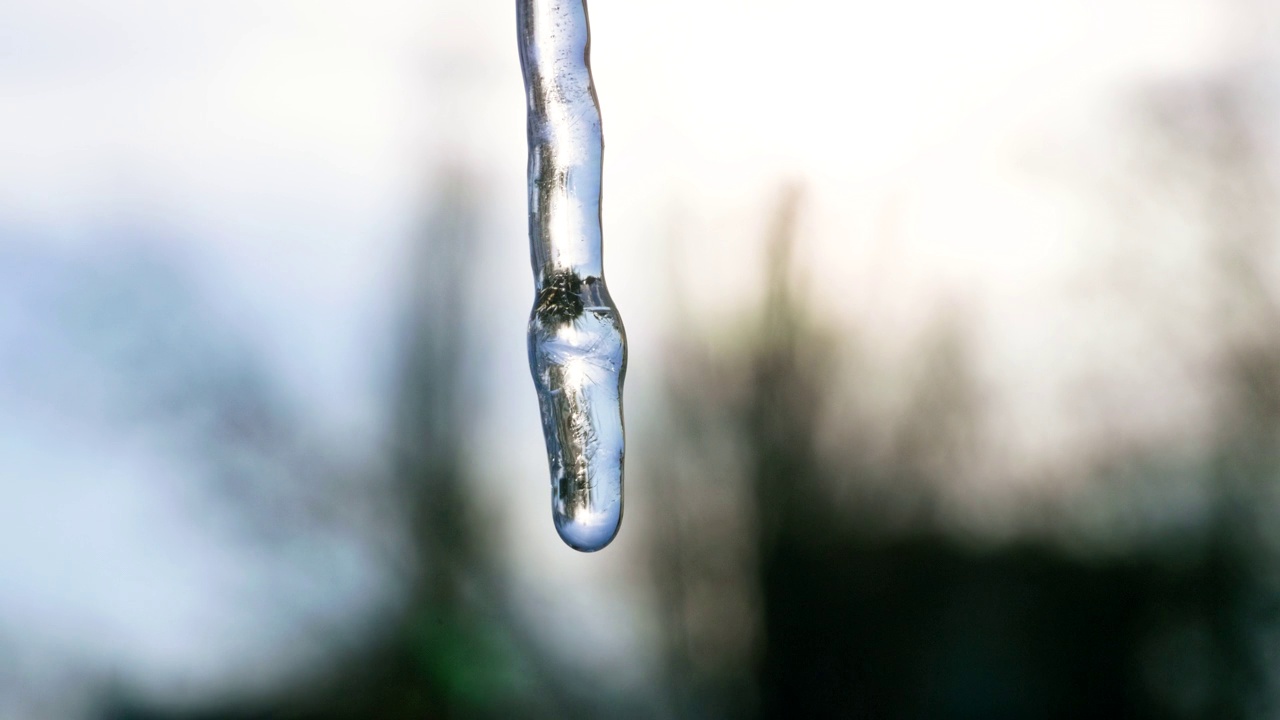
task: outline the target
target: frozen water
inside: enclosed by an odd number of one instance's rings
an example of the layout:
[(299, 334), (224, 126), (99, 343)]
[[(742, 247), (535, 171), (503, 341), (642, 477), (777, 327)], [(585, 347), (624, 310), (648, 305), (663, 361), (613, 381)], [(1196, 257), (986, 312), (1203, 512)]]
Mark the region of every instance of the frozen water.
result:
[(603, 273), (600, 210), (603, 142), (600, 115), (589, 65), (589, 27), (585, 0), (517, 0), (519, 46), (528, 106), (528, 146), (529, 229), (536, 293), (528, 334), (530, 363), (539, 399), (550, 467), (553, 517), (561, 538), (572, 548), (587, 552), (602, 549), (615, 537), (621, 521), (623, 500), (624, 433), (621, 398), (626, 365), (626, 338), (621, 319), (609, 295)]

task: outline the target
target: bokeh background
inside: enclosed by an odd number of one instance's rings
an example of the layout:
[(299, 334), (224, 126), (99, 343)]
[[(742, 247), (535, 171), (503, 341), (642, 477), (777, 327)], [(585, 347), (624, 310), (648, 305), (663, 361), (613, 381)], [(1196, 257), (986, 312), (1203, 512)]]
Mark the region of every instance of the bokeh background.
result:
[(93, 720), (505, 718), (1280, 718), (1280, 4), (1258, 0), (1010, 0), (593, 2), (593, 61), (607, 141), (604, 214), (607, 274), (629, 330), (627, 512), (621, 537), (594, 556), (563, 547), (550, 523), (546, 461), (524, 343), (533, 293), (526, 232), (524, 106), (510, 0), (0, 0), (0, 719)]

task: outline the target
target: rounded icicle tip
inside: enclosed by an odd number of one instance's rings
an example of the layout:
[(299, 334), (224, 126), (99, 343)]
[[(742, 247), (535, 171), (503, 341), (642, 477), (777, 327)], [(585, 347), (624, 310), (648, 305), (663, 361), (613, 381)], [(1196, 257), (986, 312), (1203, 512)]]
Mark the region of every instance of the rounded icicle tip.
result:
[(565, 514), (557, 507), (553, 497), (553, 514), (555, 527), (561, 539), (572, 549), (582, 552), (596, 552), (608, 546), (619, 532), (622, 516), (622, 501), (620, 495), (616, 502), (599, 512), (585, 513), (581, 512), (571, 516)]
[(596, 551), (607, 545), (617, 533), (622, 516), (625, 437), (621, 397), (626, 371), (626, 339), (622, 323), (611, 303), (602, 278), (582, 282), (577, 300), (583, 310), (575, 317), (545, 312), (540, 303), (532, 311), (529, 327), (530, 364), (538, 395), (549, 463), (553, 516), (558, 533), (569, 546), (580, 551)]

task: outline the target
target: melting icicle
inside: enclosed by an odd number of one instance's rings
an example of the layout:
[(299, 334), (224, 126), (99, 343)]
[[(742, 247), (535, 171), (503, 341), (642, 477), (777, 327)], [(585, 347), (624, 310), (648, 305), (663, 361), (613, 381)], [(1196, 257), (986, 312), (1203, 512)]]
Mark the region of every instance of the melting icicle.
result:
[(606, 288), (603, 272), (600, 209), (603, 142), (599, 110), (589, 67), (589, 33), (586, 0), (517, 0), (519, 47), (528, 105), (528, 144), (529, 232), (537, 294), (528, 333), (530, 364), (539, 398), (550, 465), (553, 519), (561, 538), (574, 549), (590, 552), (604, 548), (616, 535), (622, 516), (624, 437), (621, 398), (626, 362), (626, 341), (622, 322)]

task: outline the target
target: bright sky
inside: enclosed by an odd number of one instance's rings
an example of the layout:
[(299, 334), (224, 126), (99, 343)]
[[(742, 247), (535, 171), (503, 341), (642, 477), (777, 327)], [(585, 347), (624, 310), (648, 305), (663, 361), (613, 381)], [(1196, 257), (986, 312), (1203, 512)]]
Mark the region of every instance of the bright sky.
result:
[[(511, 2), (403, 0), (0, 0), (0, 246), (36, 243), (79, 257), (121, 240), (100, 227), (154, 226), (161, 240), (211, 294), (214, 312), (245, 332), (270, 359), (279, 381), (312, 404), (319, 432), (376, 436), (396, 268), (439, 164), (459, 161), (473, 168), (488, 193), (485, 232), (489, 358), (491, 437), (477, 442), (478, 462), (495, 477), (528, 481), (503, 487), (511, 510), (510, 536), (537, 536), (542, 543), (512, 543), (530, 593), (552, 593), (557, 581), (595, 582), (586, 597), (611, 603), (608, 578), (626, 576), (615, 564), (565, 553), (549, 530), (536, 411), (524, 353), (524, 326), (531, 296), (524, 214), (524, 117)], [(803, 252), (819, 303), (841, 323), (865, 317), (870, 289), (900, 298), (873, 328), (889, 336), (932, 298), (959, 292), (987, 302), (1018, 363), (1040, 369), (1051, 352), (1033, 332), (1037, 292), (1077, 259), (1088, 215), (1025, 169), (1027, 159), (1054, 158), (1090, 141), (1111, 102), (1142, 83), (1194, 75), (1234, 59), (1214, 0), (1007, 0), (882, 2), (655, 0), (641, 4), (597, 1), (592, 6), (594, 70), (604, 114), (606, 267), (632, 342), (628, 408), (643, 413), (667, 322), (659, 278), (675, 252), (693, 299), (713, 318), (731, 314), (756, 298), (758, 245), (780, 181), (802, 179), (810, 190)], [(189, 577), (176, 570), (181, 555), (148, 555), (156, 547), (188, 547), (211, 567), (233, 562), (180, 522), (143, 523), (140, 517), (168, 517), (161, 487), (185, 470), (160, 468), (145, 449), (122, 450), (107, 437), (81, 448), (84, 458), (55, 458), (54, 435), (2, 450), (23, 456), (0, 471), (0, 507), (51, 508), (110, 541), (87, 549), (21, 523), (0, 522), (0, 548), (0, 571), (0, 617), (18, 617), (48, 635), (88, 624), (106, 628), (96, 662), (116, 652), (142, 677), (162, 666), (205, 667), (206, 655), (230, 664), (247, 649), (234, 642), (171, 643), (185, 628), (230, 620), (235, 608), (200, 606), (201, 598), (225, 597), (226, 574)], [(136, 564), (173, 613), (158, 617), (103, 566)], [(0, 426), (32, 429), (21, 407), (0, 404)], [(88, 485), (78, 467), (102, 462), (111, 473)], [(607, 662), (625, 649), (605, 644), (583, 662)], [(875, 239), (884, 227), (894, 228), (892, 248)]]

